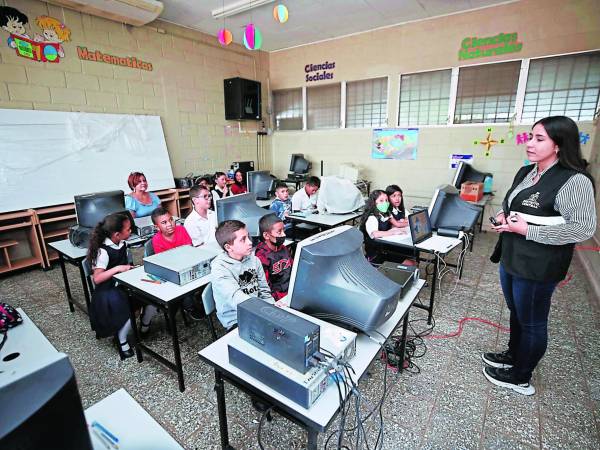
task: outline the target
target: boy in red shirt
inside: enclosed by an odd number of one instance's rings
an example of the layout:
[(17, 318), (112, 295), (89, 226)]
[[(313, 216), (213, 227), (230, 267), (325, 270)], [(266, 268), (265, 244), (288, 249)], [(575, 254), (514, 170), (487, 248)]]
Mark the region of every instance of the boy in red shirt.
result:
[(175, 221), (169, 212), (164, 207), (157, 207), (152, 213), (151, 218), (153, 223), (158, 229), (158, 233), (155, 234), (152, 239), (153, 248), (155, 253), (159, 253), (184, 245), (192, 245), (192, 241), (186, 229), (180, 225), (175, 225)]
[(255, 254), (257, 258), (261, 261), (271, 293), (274, 299), (278, 300), (287, 295), (292, 267), (293, 261), (287, 248), (284, 244), (285, 237), (284, 224), (282, 220), (274, 214), (269, 214), (261, 218), (259, 222), (259, 229), (263, 240), (258, 244)]

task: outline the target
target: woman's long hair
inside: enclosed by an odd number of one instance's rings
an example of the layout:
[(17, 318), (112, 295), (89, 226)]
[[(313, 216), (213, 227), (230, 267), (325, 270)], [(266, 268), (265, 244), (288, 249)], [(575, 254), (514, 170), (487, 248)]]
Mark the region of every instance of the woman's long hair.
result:
[[(387, 186), (385, 191), (388, 196), (388, 201), (392, 194), (396, 193), (394, 192), (399, 192), (401, 195), (401, 201), (399, 207), (400, 211), (405, 213), (405, 209), (403, 192), (402, 189), (397, 185), (394, 184)], [(390, 201), (390, 207), (389, 211), (391, 212), (393, 207)]]
[[(234, 184), (241, 188), (245, 186), (245, 174), (239, 169), (237, 169), (234, 173), (234, 178), (233, 176)], [(236, 176), (238, 172), (242, 175), (242, 182), (238, 182)]]
[(374, 215), (381, 214), (376, 206), (376, 201), (382, 193), (387, 195), (385, 191), (381, 190), (373, 190), (370, 194), (366, 202), (362, 217), (360, 223), (361, 228), (363, 228), (369, 216)]
[(100, 222), (95, 227), (91, 236), (87, 256), (88, 261), (93, 265), (95, 264), (99, 249), (106, 238), (110, 238), (113, 233), (122, 231), (124, 227), (125, 223), (129, 221), (129, 219), (127, 215), (119, 213), (114, 213), (107, 216)]
[(551, 116), (539, 120), (533, 126), (540, 124), (543, 126), (549, 136), (559, 148), (558, 157), (559, 163), (562, 167), (576, 171), (588, 177), (592, 183), (595, 193), (595, 185), (594, 180), (588, 169), (588, 162), (582, 157), (579, 131), (577, 125), (571, 118), (564, 116)]

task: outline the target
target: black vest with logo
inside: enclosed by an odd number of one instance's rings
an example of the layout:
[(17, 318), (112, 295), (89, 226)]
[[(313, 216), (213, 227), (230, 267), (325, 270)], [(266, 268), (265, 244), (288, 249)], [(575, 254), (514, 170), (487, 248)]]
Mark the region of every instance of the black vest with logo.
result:
[[(368, 258), (374, 258), (377, 253), (377, 249), (374, 244), (374, 240), (370, 237), (366, 230), (365, 225), (361, 225), (360, 229), (363, 234), (364, 238), (365, 246), (365, 253)], [(392, 225), (389, 219), (387, 220), (381, 220), (385, 218), (378, 213), (373, 216), (377, 219), (378, 223), (378, 231), (387, 231), (391, 229)]]
[[(558, 282), (564, 279), (571, 262), (573, 254), (574, 244), (557, 245), (543, 244), (530, 240), (526, 240), (525, 236), (516, 233), (504, 232), (502, 236), (502, 245), (501, 262), (508, 273), (527, 279), (543, 282)], [(525, 189), (516, 195), (509, 208), (508, 199), (510, 195), (535, 166), (526, 166), (520, 169), (515, 178), (512, 186), (507, 193), (503, 202), (503, 209), (505, 213), (512, 212), (519, 212), (535, 216), (545, 217), (560, 216), (559, 212), (554, 209), (557, 194), (560, 188), (576, 173), (557, 164), (544, 173), (536, 184)]]

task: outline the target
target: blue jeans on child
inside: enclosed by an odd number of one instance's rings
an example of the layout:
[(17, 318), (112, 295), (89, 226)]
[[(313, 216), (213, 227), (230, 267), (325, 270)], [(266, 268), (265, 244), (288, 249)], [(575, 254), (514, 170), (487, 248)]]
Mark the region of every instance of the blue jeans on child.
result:
[(543, 356), (547, 347), (548, 337), (547, 326), (552, 294), (558, 282), (540, 282), (519, 277), (506, 272), (501, 263), (499, 267), (501, 285), (507, 305), (510, 311), (510, 337), (508, 346), (513, 359), (513, 372), (518, 382), (529, 382), (533, 371)]

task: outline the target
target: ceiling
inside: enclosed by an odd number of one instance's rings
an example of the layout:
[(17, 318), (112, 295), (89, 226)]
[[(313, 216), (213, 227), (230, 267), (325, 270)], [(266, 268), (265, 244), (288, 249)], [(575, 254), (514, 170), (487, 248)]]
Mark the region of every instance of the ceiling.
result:
[[(263, 37), (262, 50), (273, 51), (334, 38), (387, 26), (461, 12), (511, 2), (504, 0), (279, 0), (224, 19), (214, 19), (211, 12), (240, 0), (161, 0), (165, 6), (160, 18), (170, 22), (198, 30), (215, 36), (223, 24), (233, 33), (234, 42), (242, 43), (243, 26), (251, 21), (261, 30)], [(276, 4), (284, 4), (289, 10), (289, 20), (283, 25), (274, 20), (272, 11)]]

